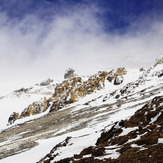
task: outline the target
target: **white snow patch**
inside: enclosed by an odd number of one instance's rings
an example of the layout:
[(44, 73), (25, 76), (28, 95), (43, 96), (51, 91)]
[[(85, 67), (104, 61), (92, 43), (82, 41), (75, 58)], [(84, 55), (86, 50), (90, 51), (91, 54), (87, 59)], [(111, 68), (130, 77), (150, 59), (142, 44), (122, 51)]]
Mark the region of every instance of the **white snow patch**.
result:
[(103, 156), (97, 157), (97, 159), (101, 160), (109, 158), (114, 159), (118, 158), (120, 155), (120, 153), (119, 152), (115, 152), (119, 149), (120, 149), (120, 146), (114, 145), (110, 145), (112, 146), (106, 147), (105, 151), (105, 155)]
[(133, 139), (129, 139), (126, 143), (127, 144), (140, 139), (140, 135), (137, 135), (137, 137)]
[(159, 112), (153, 119), (152, 117), (150, 123), (154, 123), (158, 118), (161, 114), (161, 112)]
[(159, 138), (158, 141), (158, 143), (163, 143), (163, 138)]
[(136, 144), (131, 144), (131, 145), (132, 148), (137, 147), (141, 147)]
[(118, 136), (122, 136), (126, 135), (132, 131), (138, 129), (138, 127), (134, 127), (130, 128), (126, 128), (122, 130), (124, 131)]

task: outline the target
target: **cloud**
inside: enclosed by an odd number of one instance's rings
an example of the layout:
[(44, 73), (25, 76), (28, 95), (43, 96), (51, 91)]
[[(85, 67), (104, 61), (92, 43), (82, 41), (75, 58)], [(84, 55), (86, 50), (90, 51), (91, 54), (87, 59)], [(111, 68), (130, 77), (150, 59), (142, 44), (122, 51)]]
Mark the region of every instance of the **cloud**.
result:
[(54, 78), (63, 77), (65, 70), (70, 67), (74, 68), (78, 74), (83, 74), (94, 73), (100, 70), (105, 70), (121, 66), (134, 68), (145, 67), (149, 67), (157, 57), (159, 57), (163, 52), (162, 48), (163, 36), (163, 23), (159, 21), (146, 21), (151, 22), (146, 31), (143, 22), (141, 18), (135, 22), (132, 23), (125, 34), (118, 34), (110, 32), (106, 32), (104, 29), (104, 25), (97, 15), (101, 10), (95, 5), (87, 5), (79, 4), (70, 8), (64, 8), (62, 12), (55, 13), (49, 21), (42, 19), (34, 14), (28, 14), (22, 19), (9, 17), (5, 12), (0, 12), (0, 63), (1, 67), (0, 71), (1, 77), (1, 83), (7, 83), (6, 87), (13, 85), (15, 89), (27, 84), (25, 83), (35, 83), (50, 77)]

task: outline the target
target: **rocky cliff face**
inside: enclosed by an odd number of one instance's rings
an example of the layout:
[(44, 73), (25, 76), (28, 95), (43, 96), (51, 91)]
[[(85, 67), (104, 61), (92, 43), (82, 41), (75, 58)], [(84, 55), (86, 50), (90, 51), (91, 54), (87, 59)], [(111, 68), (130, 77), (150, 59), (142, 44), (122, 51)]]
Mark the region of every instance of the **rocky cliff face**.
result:
[[(8, 124), (15, 122), (17, 118), (18, 119), (45, 112), (48, 108), (50, 112), (53, 112), (58, 110), (69, 104), (76, 102), (78, 99), (83, 97), (96, 91), (104, 88), (106, 79), (112, 78), (111, 79), (106, 81), (110, 82), (114, 81), (115, 86), (116, 85), (120, 84), (124, 81), (122, 76), (127, 74), (127, 72), (125, 68), (117, 68), (119, 69), (106, 72), (108, 71), (100, 71), (96, 74), (89, 77), (87, 81), (83, 81), (82, 77), (71, 75), (69, 75), (68, 79), (64, 80), (63, 82), (59, 84), (55, 87), (54, 94), (48, 99), (44, 98), (43, 102), (38, 101), (34, 102), (24, 109), (20, 115), (21, 116), (13, 116), (14, 113), (14, 115), (18, 115), (20, 114), (15, 112), (10, 115), (8, 122)], [(46, 81), (41, 83), (40, 85), (49, 85), (51, 81), (53, 80), (49, 79)], [(72, 74), (69, 71), (68, 72), (68, 74)]]

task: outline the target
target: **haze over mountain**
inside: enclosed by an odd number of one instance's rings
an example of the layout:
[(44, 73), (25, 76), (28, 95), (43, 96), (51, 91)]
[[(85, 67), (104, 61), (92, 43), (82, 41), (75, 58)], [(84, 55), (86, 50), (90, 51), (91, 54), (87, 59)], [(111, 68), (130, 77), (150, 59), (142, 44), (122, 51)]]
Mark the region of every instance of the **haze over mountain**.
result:
[(0, 13), (0, 66), (1, 64), (0, 74), (2, 75), (0, 89), (2, 95), (10, 90), (17, 89), (24, 85), (34, 84), (49, 77), (56, 78), (62, 78), (65, 69), (72, 67), (76, 70), (78, 74), (94, 73), (98, 71), (123, 66), (132, 68), (139, 67), (149, 67), (155, 58), (159, 58), (162, 54), (163, 30), (162, 17), (163, 19), (163, 2), (159, 0), (150, 0), (146, 1), (130, 0), (115, 1), (99, 0), (92, 1), (84, 0), (77, 1), (71, 0), (38, 0), (40, 1), (29, 0), (25, 2), (20, 0), (1, 0)]
[(30, 163), (36, 162), (39, 163), (81, 163), (85, 162), (96, 163), (106, 162), (111, 163), (123, 162), (156, 163), (163, 162), (163, 66), (163, 50), (162, 46), (163, 38), (163, 1), (159, 0), (61, 0), (0, 0), (0, 107), (1, 111), (0, 116), (0, 162), (5, 163)]

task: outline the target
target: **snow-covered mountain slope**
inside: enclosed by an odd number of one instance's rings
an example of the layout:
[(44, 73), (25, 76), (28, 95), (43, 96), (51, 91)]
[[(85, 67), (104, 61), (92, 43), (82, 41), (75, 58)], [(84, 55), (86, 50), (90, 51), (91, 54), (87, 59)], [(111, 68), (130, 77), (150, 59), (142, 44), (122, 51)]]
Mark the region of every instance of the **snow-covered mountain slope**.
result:
[[(56, 160), (61, 163), (62, 162), (115, 162), (113, 163), (120, 162), (133, 162), (134, 159), (137, 162), (162, 162), (163, 160), (162, 156), (163, 140), (162, 130), (163, 122), (162, 118), (163, 114), (162, 109), (163, 97), (157, 96), (147, 104), (137, 111), (134, 116), (127, 120), (115, 122), (109, 130), (105, 128), (101, 134), (101, 135), (96, 141), (95, 137), (95, 133), (91, 135), (93, 139), (89, 139), (89, 137), (85, 135), (85, 138), (75, 137), (68, 137), (62, 142), (53, 147), (53, 149), (42, 159), (38, 162), (53, 162)], [(72, 151), (75, 150), (74, 146), (80, 146), (81, 148), (83, 142), (88, 146), (77, 152), (78, 153), (70, 157)], [(97, 142), (93, 146), (89, 141), (92, 140)], [(68, 151), (71, 149), (71, 152)]]
[(49, 79), (45, 81), (30, 87), (31, 88), (22, 88), (0, 98), (0, 105), (1, 111), (0, 118), (1, 120), (0, 129), (4, 129), (6, 126), (7, 125), (9, 116), (15, 111), (18, 112), (20, 112), (27, 107), (27, 106), (35, 101), (43, 101), (44, 97), (50, 98), (53, 93), (54, 93), (54, 89), (56, 85), (56, 81), (52, 81), (49, 83), (48, 84)]
[[(105, 87), (100, 90), (95, 90), (94, 92), (83, 97), (79, 97), (77, 102), (72, 103), (65, 105), (62, 109), (49, 113), (49, 109), (41, 114), (17, 120), (14, 124), (6, 128), (2, 125), (3, 130), (0, 134), (0, 161), (5, 163), (12, 162), (53, 162), (63, 160), (62, 162), (81, 162), (85, 160), (91, 162), (108, 160), (122, 158), (122, 153), (128, 152), (127, 150), (130, 149), (140, 148), (140, 150), (151, 148), (147, 143), (144, 147), (142, 143), (137, 144), (138, 139), (144, 135), (148, 138), (147, 130), (150, 130), (152, 124), (154, 129), (159, 131), (159, 135), (154, 143), (155, 144), (162, 144), (162, 131), (159, 126), (162, 124), (162, 117), (163, 105), (162, 101), (163, 93), (163, 64), (158, 64), (144, 71), (134, 70), (127, 70), (127, 74), (123, 76), (124, 80), (121, 84), (117, 85), (105, 79)], [(135, 112), (139, 113), (138, 109), (150, 110), (152, 106), (156, 114), (150, 114), (150, 111), (145, 112), (141, 115), (150, 119), (145, 124), (143, 119), (141, 125), (143, 126), (135, 124), (130, 126), (131, 116), (136, 116)], [(6, 115), (12, 112), (9, 107), (13, 106), (12, 101), (15, 97), (11, 97), (0, 98), (0, 107), (5, 106)], [(15, 102), (15, 107), (19, 106), (20, 111), (21, 111), (19, 102), (23, 103), (22, 109), (35, 100), (40, 100), (40, 95), (37, 94), (37, 98), (33, 100), (33, 93), (30, 94), (30, 102), (25, 97), (29, 95), (26, 93), (21, 95), (20, 100), (21, 98), (28, 103), (26, 103), (19, 101)], [(106, 138), (105, 141), (99, 141), (106, 133), (111, 133), (111, 136)], [(124, 137), (124, 142), (117, 142), (116, 136), (121, 138)], [(153, 99), (157, 99), (158, 97), (160, 102), (159, 105), (153, 103)], [(120, 123), (122, 119), (125, 123), (121, 127)], [(6, 119), (3, 120), (2, 124), (6, 124)], [(139, 132), (141, 126), (142, 128), (142, 133)], [(4, 105), (8, 102), (8, 107)], [(134, 133), (132, 138), (130, 133)], [(126, 150), (121, 150), (120, 149), (124, 149), (126, 146)], [(115, 133), (111, 130), (115, 129)], [(146, 106), (151, 106), (151, 107), (144, 107)], [(93, 161), (92, 158), (96, 158)], [(162, 148), (161, 145), (158, 146)]]

